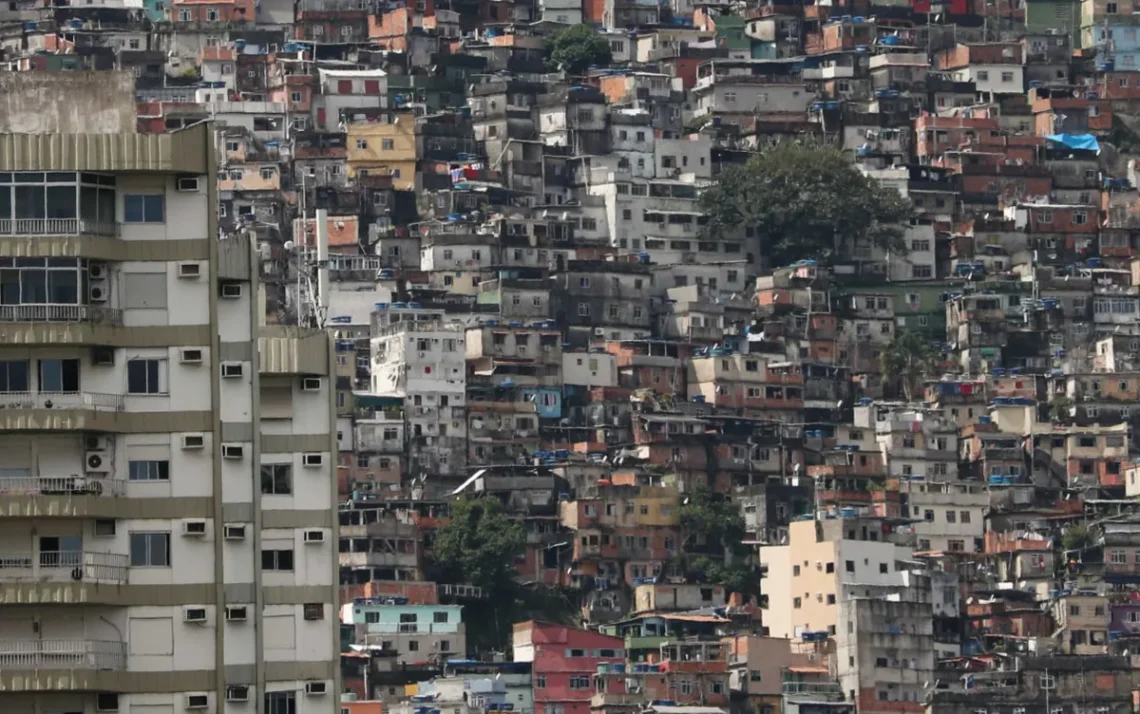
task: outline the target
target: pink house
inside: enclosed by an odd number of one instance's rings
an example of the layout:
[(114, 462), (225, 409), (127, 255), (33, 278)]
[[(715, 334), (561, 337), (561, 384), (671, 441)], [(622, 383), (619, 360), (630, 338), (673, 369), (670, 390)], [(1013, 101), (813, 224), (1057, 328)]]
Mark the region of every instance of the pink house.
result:
[(623, 638), (534, 620), (515, 624), (513, 630), (514, 661), (532, 662), (535, 714), (589, 714), (591, 697), (594, 691), (593, 676), (597, 671), (599, 663), (624, 663), (625, 658)]

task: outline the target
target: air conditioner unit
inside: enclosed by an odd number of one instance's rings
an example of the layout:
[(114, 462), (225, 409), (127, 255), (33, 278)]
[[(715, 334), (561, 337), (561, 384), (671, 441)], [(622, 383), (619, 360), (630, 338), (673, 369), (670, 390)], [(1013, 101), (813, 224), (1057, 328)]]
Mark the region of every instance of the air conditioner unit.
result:
[(237, 299), (241, 297), (243, 293), (243, 285), (236, 283), (226, 283), (221, 285), (220, 292), (220, 297), (224, 299)]
[(306, 543), (317, 544), (325, 542), (325, 531), (318, 529), (311, 529), (309, 530), (305, 530), (303, 534), (303, 542)]
[(304, 377), (301, 381), (301, 387), (302, 391), (313, 392), (321, 391), (322, 381), (320, 377)]
[(185, 348), (180, 351), (180, 362), (184, 364), (197, 364), (202, 362), (204, 351), (200, 348)]
[(207, 524), (205, 520), (187, 520), (182, 523), (182, 532), (184, 536), (191, 537), (202, 537), (206, 535), (207, 529)]
[(594, 329), (594, 335), (597, 336), (602, 337), (606, 334), (604, 328), (598, 327)]
[(305, 467), (319, 467), (324, 465), (324, 453), (304, 453), (302, 459), (302, 465)]
[(93, 263), (88, 266), (88, 276), (90, 280), (105, 280), (108, 274), (107, 267), (104, 263)]
[(247, 606), (243, 605), (227, 605), (225, 611), (225, 617), (227, 621), (236, 622), (243, 622), (247, 620), (248, 612)]
[(205, 694), (188, 694), (185, 698), (185, 709), (198, 710), (207, 709), (209, 706), (209, 697)]
[(109, 293), (108, 289), (105, 283), (101, 282), (99, 283), (93, 283), (89, 284), (88, 293), (88, 299), (90, 303), (104, 303), (108, 301)]
[(250, 687), (247, 685), (229, 685), (226, 689), (226, 702), (249, 702), (249, 691)]
[(184, 279), (192, 279), (200, 277), (202, 272), (200, 263), (192, 262), (184, 262), (178, 264), (177, 271), (177, 277)]
[(181, 441), (181, 448), (184, 450), (194, 450), (203, 449), (205, 445), (205, 436), (202, 434), (183, 434)]
[(199, 192), (199, 179), (196, 177), (187, 177), (177, 179), (177, 190), (180, 192)]
[(222, 456), (226, 459), (234, 459), (239, 460), (243, 458), (244, 452), (244, 446), (237, 444), (222, 444)]
[(321, 681), (305, 682), (305, 694), (309, 696), (324, 696), (327, 692), (327, 682)]
[(225, 540), (244, 540), (246, 536), (246, 525), (224, 525), (223, 536)]
[(110, 452), (99, 450), (94, 451), (86, 451), (84, 459), (84, 472), (90, 474), (104, 474), (109, 472), (112, 460)]
[(222, 378), (230, 379), (231, 378), (242, 378), (244, 371), (243, 364), (239, 362), (226, 362), (221, 364), (221, 374)]
[(199, 624), (207, 623), (207, 611), (205, 607), (192, 606), (184, 608), (183, 619), (184, 623)]
[(92, 347), (92, 365), (109, 366), (115, 364), (115, 350), (113, 347), (101, 346)]

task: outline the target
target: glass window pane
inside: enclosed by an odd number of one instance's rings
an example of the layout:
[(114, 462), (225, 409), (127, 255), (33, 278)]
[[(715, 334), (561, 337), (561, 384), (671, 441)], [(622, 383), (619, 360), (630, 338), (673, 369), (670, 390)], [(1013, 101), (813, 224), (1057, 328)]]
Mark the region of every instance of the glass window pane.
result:
[(132, 533), (130, 536), (130, 558), (132, 566), (144, 566), (148, 564), (147, 560), (148, 542), (147, 534), (137, 533)]
[(0, 220), (10, 219), (12, 216), (12, 191), (10, 186), (0, 184)]
[(165, 220), (164, 215), (164, 196), (160, 195), (149, 195), (145, 197), (145, 220), (148, 222), (162, 222)]
[(132, 360), (128, 362), (128, 393), (137, 394), (145, 394), (147, 391), (147, 362), (143, 360)]
[(55, 185), (46, 187), (47, 200), (46, 213), (48, 218), (68, 219), (77, 217), (76, 194), (76, 189), (74, 185)]
[(116, 197), (114, 189), (101, 189), (98, 193), (98, 220), (105, 223), (115, 223), (115, 205)]
[(18, 305), (20, 302), (20, 275), (18, 270), (8, 269), (10, 270), (0, 270), (0, 304), (7, 305)]
[(43, 304), (47, 302), (47, 297), (46, 270), (25, 270), (21, 272), (21, 300), (23, 304)]
[(65, 304), (70, 305), (79, 303), (79, 291), (80, 277), (77, 270), (52, 270), (47, 272), (48, 280), (48, 301), (53, 304)]
[(15, 217), (21, 219), (37, 219), (45, 217), (46, 210), (44, 186), (39, 185), (32, 185), (28, 186), (15, 186)]
[(85, 220), (98, 220), (99, 198), (100, 191), (96, 188), (91, 186), (82, 186), (80, 189), (80, 210), (79, 217)]
[(139, 195), (128, 195), (124, 197), (124, 222), (143, 222), (143, 196)]
[(39, 387), (40, 391), (49, 392), (55, 392), (62, 391), (62, 364), (61, 360), (55, 359), (41, 359), (39, 362)]

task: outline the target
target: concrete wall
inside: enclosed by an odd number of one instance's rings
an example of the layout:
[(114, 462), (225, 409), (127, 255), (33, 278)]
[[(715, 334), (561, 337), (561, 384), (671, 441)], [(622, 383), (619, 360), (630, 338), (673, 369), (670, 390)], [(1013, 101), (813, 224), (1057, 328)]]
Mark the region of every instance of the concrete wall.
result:
[(91, 133), (95, 134), (134, 133), (136, 128), (136, 112), (133, 75), (128, 72), (20, 72), (0, 73), (0, 134), (19, 133), (36, 134), (59, 133)]

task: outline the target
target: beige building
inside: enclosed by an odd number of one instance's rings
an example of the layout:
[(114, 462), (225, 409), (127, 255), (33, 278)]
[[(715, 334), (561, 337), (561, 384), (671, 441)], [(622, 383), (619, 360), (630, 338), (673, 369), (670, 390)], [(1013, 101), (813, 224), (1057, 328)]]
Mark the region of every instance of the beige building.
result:
[(805, 632), (827, 631), (834, 635), (837, 621), (838, 605), (846, 585), (890, 586), (901, 584), (902, 578), (899, 562), (911, 560), (914, 541), (913, 531), (902, 530), (891, 521), (875, 518), (823, 519), (790, 523), (788, 544), (760, 547), (760, 561), (769, 569), (764, 589), (770, 600), (765, 620), (773, 637), (798, 638)]
[[(0, 527), (0, 711), (9, 714), (110, 711), (153, 714), (254, 710), (323, 713), (338, 710), (338, 652), (333, 402), (330, 386), (331, 342), (324, 332), (261, 328), (254, 249), (246, 239), (218, 240), (213, 131), (208, 123), (171, 134), (81, 133), (101, 124), (60, 114), (49, 123), (54, 133), (0, 135), (0, 255), (24, 257), (5, 272), (0, 318), (0, 508), (5, 517)], [(62, 106), (70, 103), (34, 72), (35, 92)], [(28, 122), (6, 116), (3, 126), (24, 126)], [(133, 90), (118, 98), (133, 107)]]

